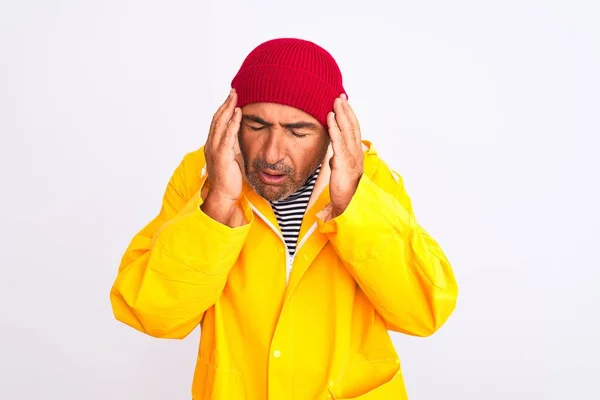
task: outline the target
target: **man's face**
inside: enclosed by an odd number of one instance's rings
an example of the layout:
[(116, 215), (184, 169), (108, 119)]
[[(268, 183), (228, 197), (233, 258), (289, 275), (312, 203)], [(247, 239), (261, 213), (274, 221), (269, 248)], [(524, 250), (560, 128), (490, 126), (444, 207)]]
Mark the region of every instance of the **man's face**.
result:
[(300, 110), (292, 107), (273, 103), (252, 103), (242, 107), (243, 117), (239, 135), (240, 149), (244, 159), (247, 180), (259, 195), (269, 201), (282, 200), (299, 189), (322, 162), (327, 150), (329, 139), (328, 131), (315, 118)]

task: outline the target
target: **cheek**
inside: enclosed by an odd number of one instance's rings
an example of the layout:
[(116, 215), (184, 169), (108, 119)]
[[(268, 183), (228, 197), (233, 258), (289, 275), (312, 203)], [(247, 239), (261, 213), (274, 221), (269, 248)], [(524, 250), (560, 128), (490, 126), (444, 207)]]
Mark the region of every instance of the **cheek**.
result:
[(294, 167), (298, 175), (301, 176), (312, 173), (314, 168), (321, 162), (324, 155), (324, 148), (326, 151), (326, 145), (320, 141), (317, 143), (311, 143), (310, 146), (297, 146), (295, 152), (293, 159)]

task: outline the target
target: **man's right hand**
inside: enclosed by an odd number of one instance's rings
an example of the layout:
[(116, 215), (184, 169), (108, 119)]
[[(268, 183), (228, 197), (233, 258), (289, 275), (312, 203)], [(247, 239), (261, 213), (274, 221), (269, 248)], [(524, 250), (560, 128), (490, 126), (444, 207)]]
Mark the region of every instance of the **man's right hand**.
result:
[(213, 219), (225, 225), (229, 225), (241, 193), (243, 180), (242, 169), (236, 156), (239, 152), (238, 133), (242, 118), (241, 109), (236, 107), (237, 101), (237, 94), (233, 88), (226, 101), (222, 104), (213, 117), (208, 137), (204, 149), (208, 176), (210, 187), (206, 198), (201, 207), (202, 211)]

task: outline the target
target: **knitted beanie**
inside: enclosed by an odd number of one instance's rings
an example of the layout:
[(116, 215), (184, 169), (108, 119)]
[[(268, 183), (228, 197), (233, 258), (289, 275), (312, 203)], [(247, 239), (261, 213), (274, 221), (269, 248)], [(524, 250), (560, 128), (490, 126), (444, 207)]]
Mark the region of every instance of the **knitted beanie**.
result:
[(259, 45), (247, 56), (231, 84), (238, 94), (238, 107), (255, 102), (266, 102), (277, 103), (297, 108), (309, 114), (319, 121), (323, 126), (327, 126), (326, 118), (328, 113), (333, 110), (333, 104), (335, 99), (345, 92), (343, 85), (341, 72), (335, 60), (326, 50), (312, 42), (300, 39), (290, 38), (279, 38), (270, 40)]

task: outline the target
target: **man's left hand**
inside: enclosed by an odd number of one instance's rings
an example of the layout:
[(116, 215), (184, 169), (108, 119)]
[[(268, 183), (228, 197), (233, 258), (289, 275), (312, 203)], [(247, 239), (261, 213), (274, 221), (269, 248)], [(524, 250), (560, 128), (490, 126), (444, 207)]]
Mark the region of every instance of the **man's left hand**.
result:
[(333, 214), (333, 218), (342, 214), (348, 206), (356, 190), (363, 173), (363, 154), (361, 136), (358, 120), (348, 102), (346, 95), (342, 95), (334, 101), (334, 111), (328, 114), (327, 119), (329, 134), (332, 142), (333, 156), (330, 160), (331, 173), (330, 180), (330, 195)]

